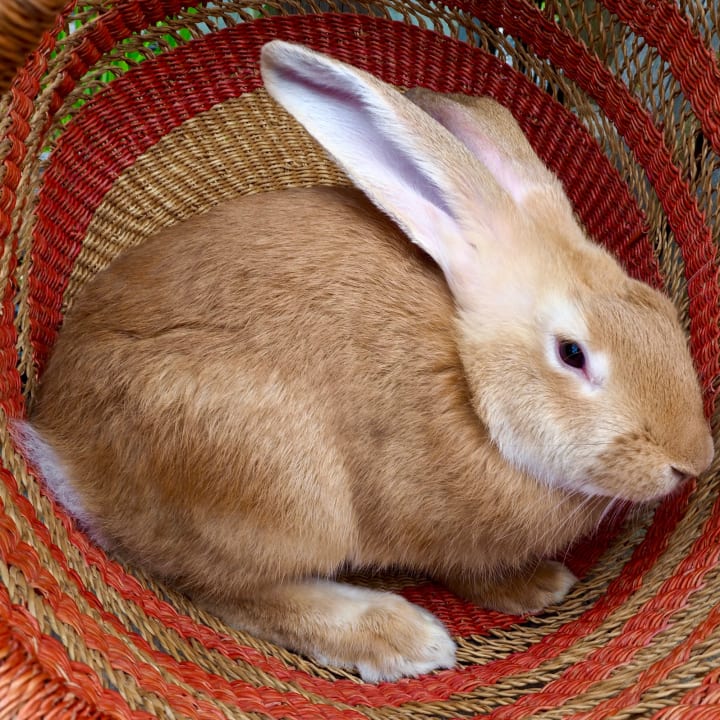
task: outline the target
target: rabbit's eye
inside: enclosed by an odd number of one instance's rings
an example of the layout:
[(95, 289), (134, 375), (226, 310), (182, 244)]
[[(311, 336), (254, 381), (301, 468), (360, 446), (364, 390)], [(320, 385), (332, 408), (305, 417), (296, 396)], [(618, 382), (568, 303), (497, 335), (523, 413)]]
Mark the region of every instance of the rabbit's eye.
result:
[(584, 369), (586, 361), (584, 353), (580, 344), (571, 340), (558, 340), (558, 355), (563, 363), (575, 369)]

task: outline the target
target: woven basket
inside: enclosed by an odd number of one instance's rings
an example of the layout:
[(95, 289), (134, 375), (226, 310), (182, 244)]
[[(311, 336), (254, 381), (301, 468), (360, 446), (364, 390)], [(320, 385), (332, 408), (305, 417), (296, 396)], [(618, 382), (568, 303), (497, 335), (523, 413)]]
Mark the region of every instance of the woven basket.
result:
[(495, 718), (720, 717), (720, 506), (716, 503), (717, 467), (670, 501), (617, 518), (570, 551), (568, 563), (582, 579), (562, 606), (530, 619), (513, 618), (473, 607), (426, 579), (394, 575), (354, 580), (390, 588), (439, 615), (459, 642), (459, 667), (420, 678), (373, 686), (226, 627), (142, 574), (105, 556), (46, 495), (8, 437), (6, 418), (26, 413), (66, 309), (84, 282), (121, 252), (163, 226), (203, 211), (224, 198), (282, 187), (347, 182), (311, 140), (266, 97), (256, 62), (261, 44), (276, 37), (298, 41), (359, 66), (396, 85), (493, 96), (513, 110), (540, 156), (561, 178), (588, 233), (615, 253), (632, 275), (664, 288), (680, 308), (703, 387), (707, 416), (716, 418), (720, 314), (716, 251), (720, 174), (720, 76), (717, 63), (719, 2), (648, 0), (583, 1), (468, 0), (393, 2), (221, 2), (195, 6), (173, 0), (87, 0), (58, 14), (49, 6), (2, 3), (0, 52), (7, 78), (24, 62), (0, 103), (0, 233), (4, 239), (0, 328), (2, 466), (0, 470), (0, 719), (10, 718), (402, 718), (491, 717)]

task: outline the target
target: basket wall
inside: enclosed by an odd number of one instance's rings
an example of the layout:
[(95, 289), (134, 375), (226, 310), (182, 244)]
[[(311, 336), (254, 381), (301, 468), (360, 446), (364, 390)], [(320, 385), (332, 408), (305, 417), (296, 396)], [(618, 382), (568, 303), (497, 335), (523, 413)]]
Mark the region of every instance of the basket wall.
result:
[(222, 718), (226, 717), (431, 718), (487, 716), (501, 718), (720, 717), (720, 606), (717, 599), (720, 521), (717, 466), (670, 501), (617, 518), (570, 552), (569, 564), (583, 578), (561, 607), (523, 620), (477, 609), (425, 579), (397, 575), (355, 580), (396, 590), (439, 615), (459, 642), (459, 667), (426, 677), (373, 686), (226, 627), (134, 569), (122, 567), (95, 547), (45, 494), (8, 436), (7, 419), (25, 414), (66, 310), (84, 282), (128, 246), (227, 197), (281, 187), (345, 183), (345, 179), (305, 133), (270, 101), (261, 86), (257, 63), (260, 45), (275, 37), (292, 39), (351, 62), (398, 86), (492, 95), (512, 110), (541, 157), (560, 176), (587, 231), (616, 254), (631, 274), (666, 290), (680, 310), (703, 386), (706, 412), (716, 428), (720, 322), (716, 224), (720, 170), (720, 73), (717, 62), (719, 8), (717, 2), (455, 1), (442, 8), (426, 0), (366, 3), (232, 3), (196, 7), (171, 0), (94, 0), (57, 17), (0, 102), (0, 233), (4, 239), (0, 328), (0, 717)]

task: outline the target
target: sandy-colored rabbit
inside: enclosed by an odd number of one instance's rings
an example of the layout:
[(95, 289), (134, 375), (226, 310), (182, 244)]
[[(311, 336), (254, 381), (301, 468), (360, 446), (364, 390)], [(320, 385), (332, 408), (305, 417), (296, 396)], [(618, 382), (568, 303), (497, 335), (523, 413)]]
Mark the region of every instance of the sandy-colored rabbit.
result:
[(356, 190), (322, 188), (285, 191), (239, 199), (171, 228), (123, 255), (86, 285), (67, 318), (44, 376), (31, 423), (19, 426), (20, 439), (58, 497), (103, 546), (184, 590), (229, 623), (333, 665), (356, 668), (365, 680), (391, 679), (453, 665), (456, 647), (439, 620), (396, 595), (342, 584), (333, 579), (340, 570), (400, 566), (431, 575), (481, 605), (514, 613), (534, 612), (562, 599), (575, 579), (563, 565), (546, 559), (592, 528), (614, 500), (649, 501), (708, 467), (713, 450), (696, 377), (674, 307), (661, 294), (629, 278), (609, 254), (586, 239), (557, 180), (539, 161), (509, 113), (490, 100), (452, 99), (417, 90), (409, 98), (365, 73), (291, 43), (275, 42), (263, 48), (262, 72), (268, 91), (320, 141), (372, 202)]

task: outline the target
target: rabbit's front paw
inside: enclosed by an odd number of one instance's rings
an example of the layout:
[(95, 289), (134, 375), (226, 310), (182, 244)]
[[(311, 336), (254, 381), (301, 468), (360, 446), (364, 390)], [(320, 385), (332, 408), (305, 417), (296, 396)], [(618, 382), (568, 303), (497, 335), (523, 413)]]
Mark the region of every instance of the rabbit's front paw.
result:
[(405, 600), (398, 595), (345, 586), (342, 601), (342, 609), (337, 608), (337, 623), (327, 637), (328, 644), (340, 651), (334, 654), (315, 653), (316, 659), (323, 664), (356, 668), (365, 682), (391, 681), (401, 677), (422, 675), (435, 669), (452, 667), (455, 663), (456, 646), (441, 622), (429, 612)]
[(549, 606), (561, 602), (578, 578), (564, 565), (558, 562), (546, 560), (493, 582), (485, 580), (471, 581), (467, 579), (452, 579), (447, 581), (448, 587), (459, 595), (486, 608), (513, 615), (537, 614)]
[(321, 664), (357, 670), (366, 682), (392, 681), (405, 676), (417, 676), (439, 668), (448, 668), (454, 666), (456, 646), (443, 624), (430, 613), (397, 595), (330, 581), (310, 579), (266, 588), (261, 592), (218, 605), (205, 603), (206, 608), (217, 614), (230, 624), (311, 657)]

